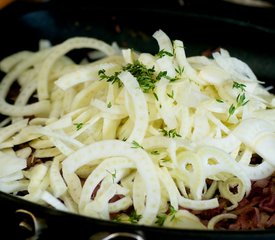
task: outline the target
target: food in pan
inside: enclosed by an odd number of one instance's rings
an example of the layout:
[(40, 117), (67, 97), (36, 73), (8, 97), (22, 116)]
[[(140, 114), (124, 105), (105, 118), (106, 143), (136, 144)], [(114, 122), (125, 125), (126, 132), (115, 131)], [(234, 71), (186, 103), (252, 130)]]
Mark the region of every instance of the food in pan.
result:
[[(172, 41), (164, 31), (158, 30), (152, 35), (159, 47), (158, 53), (147, 53), (112, 45), (95, 38), (75, 37), (53, 46), (47, 41), (41, 40), (38, 52), (22, 51), (2, 59), (0, 67), (5, 74), (0, 84), (0, 111), (2, 115), (0, 134), (0, 190), (30, 201), (60, 210), (107, 220), (128, 223), (190, 229), (236, 229), (273, 228), (275, 223), (274, 207), (275, 131), (275, 98), (269, 87), (259, 80), (248, 65), (222, 48), (213, 53), (211, 57), (201, 56), (186, 57), (183, 41), (177, 40)], [(90, 49), (88, 57), (77, 63), (69, 56), (69, 52), (79, 48)], [(252, 219), (248, 223), (247, 216)]]

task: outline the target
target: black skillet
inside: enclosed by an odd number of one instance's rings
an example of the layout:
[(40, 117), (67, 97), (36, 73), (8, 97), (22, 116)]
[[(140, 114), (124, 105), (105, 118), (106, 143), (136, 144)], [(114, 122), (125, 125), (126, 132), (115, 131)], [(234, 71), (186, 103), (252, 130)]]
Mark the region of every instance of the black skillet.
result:
[[(140, 1), (138, 5), (134, 7), (125, 6), (119, 2), (105, 1), (91, 2), (83, 1), (73, 2), (57, 0), (48, 3), (38, 4), (14, 3), (0, 11), (0, 59), (10, 54), (23, 49), (37, 50), (39, 39), (48, 39), (54, 44), (59, 43), (70, 37), (77, 36), (83, 36), (96, 37), (109, 43), (116, 42), (123, 47), (129, 47), (144, 52), (158, 53), (157, 43), (151, 36), (156, 30), (161, 29), (172, 39), (179, 39), (185, 42), (187, 56), (199, 55), (206, 51), (222, 47), (228, 50), (230, 54), (246, 62), (253, 69), (259, 80), (265, 81), (267, 85), (274, 85), (275, 77), (275, 52), (274, 48), (275, 38), (275, 8), (263, 9), (251, 7), (237, 6), (220, 1), (192, 1), (172, 1), (164, 3)], [(1, 215), (0, 234), (8, 239), (89, 239), (93, 240), (106, 239), (148, 239), (215, 240), (222, 239), (227, 240), (231, 239), (240, 240), (248, 239), (255, 240), (267, 240), (275, 239), (275, 230), (239, 231), (206, 231), (170, 229), (118, 223), (89, 218), (59, 211), (28, 202), (13, 196), (0, 192), (0, 211)], [(85, 49), (69, 53), (77, 61), (86, 53)]]

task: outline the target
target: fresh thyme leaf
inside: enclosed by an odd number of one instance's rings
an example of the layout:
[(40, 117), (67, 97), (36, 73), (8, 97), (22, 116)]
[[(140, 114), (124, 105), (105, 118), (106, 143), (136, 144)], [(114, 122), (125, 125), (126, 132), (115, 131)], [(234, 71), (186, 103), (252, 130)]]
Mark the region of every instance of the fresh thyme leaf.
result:
[(164, 129), (159, 130), (162, 132), (164, 136), (168, 136), (170, 138), (181, 137), (181, 135), (176, 132), (176, 129), (172, 129), (168, 130)]
[(236, 98), (236, 104), (231, 104), (231, 105), (228, 110), (229, 114), (228, 118), (234, 114), (237, 108), (241, 107), (245, 105), (250, 101), (246, 99), (246, 96), (244, 92), (246, 91), (245, 89), (246, 85), (241, 83), (235, 82), (234, 80), (232, 88), (240, 89), (241, 91), (242, 92), (238, 94)]
[(113, 84), (117, 82), (120, 88), (123, 85), (119, 78), (118, 79), (118, 74), (119, 76), (120, 72), (116, 72), (112, 75), (110, 76), (106, 75), (106, 70), (104, 69), (102, 69), (98, 71), (98, 74), (100, 78), (100, 80), (106, 80), (107, 82), (111, 82)]
[(138, 223), (139, 221), (142, 217), (142, 215), (137, 214), (135, 210), (131, 212), (129, 218), (130, 222), (133, 223)]
[(221, 103), (225, 102), (221, 99), (216, 99), (217, 102)]
[(84, 123), (74, 123), (74, 124), (76, 127), (77, 132), (79, 130), (83, 127)]
[(170, 204), (168, 211), (168, 213), (167, 214), (157, 215), (157, 221), (156, 219), (155, 224), (160, 225), (158, 226), (163, 226), (164, 223), (167, 217), (167, 216), (171, 216), (170, 222), (171, 221), (173, 221), (175, 217), (176, 212), (177, 214), (177, 210), (175, 210), (175, 208), (171, 205)]
[(178, 210), (174, 210), (176, 209), (171, 205), (169, 207), (169, 214), (167, 215), (171, 216), (171, 219), (169, 220), (173, 221), (175, 217), (175, 215), (177, 211)]
[(241, 91), (245, 91), (245, 89), (246, 85), (241, 83), (239, 83), (235, 81), (233, 81), (233, 85), (232, 88), (240, 89)]
[(172, 160), (168, 158), (164, 158), (160, 160), (164, 163), (169, 162)]
[(244, 92), (243, 94), (239, 94), (236, 99), (237, 105), (237, 107), (243, 106), (248, 103), (249, 100), (246, 100), (246, 97)]
[(157, 224), (159, 226), (163, 226), (164, 223), (167, 217), (168, 216), (164, 214), (162, 215), (157, 215), (157, 221), (156, 219), (155, 224)]
[(112, 107), (112, 103), (110, 102), (108, 102), (107, 107), (107, 108), (111, 108)]
[(112, 217), (112, 221), (117, 222), (121, 222), (122, 221), (120, 215), (116, 215), (113, 219)]
[(169, 56), (172, 57), (173, 55), (173, 53), (166, 51), (163, 49), (162, 49), (154, 56), (161, 58), (165, 56)]
[(178, 66), (178, 68), (175, 68), (175, 70), (180, 77), (184, 71), (184, 67)]
[(113, 173), (108, 170), (105, 170), (112, 176), (113, 184), (116, 177), (116, 168), (114, 171), (114, 173)]
[(150, 154), (155, 155), (159, 155), (160, 154), (159, 151), (155, 150), (150, 152), (152, 153)]
[(158, 101), (159, 100), (158, 96), (154, 91), (153, 94), (156, 100)]
[(234, 113), (236, 109), (235, 105), (233, 103), (229, 108), (228, 113), (229, 111), (229, 116), (232, 116)]
[(158, 80), (159, 80), (163, 77), (167, 78), (168, 76), (167, 75), (167, 71), (160, 71), (156, 78)]
[(174, 99), (174, 91), (172, 90), (171, 94), (167, 93), (167, 96), (172, 99)]
[(132, 145), (132, 148), (139, 148), (144, 149), (139, 143), (134, 140), (132, 142), (133, 147)]

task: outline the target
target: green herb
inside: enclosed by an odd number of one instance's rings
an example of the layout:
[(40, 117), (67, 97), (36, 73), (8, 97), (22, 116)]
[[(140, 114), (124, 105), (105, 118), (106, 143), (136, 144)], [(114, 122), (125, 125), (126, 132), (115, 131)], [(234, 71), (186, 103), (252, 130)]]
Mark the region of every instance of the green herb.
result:
[(118, 79), (118, 74), (119, 76), (120, 72), (116, 72), (112, 75), (110, 76), (106, 75), (106, 70), (104, 69), (102, 69), (98, 71), (98, 74), (100, 78), (100, 80), (106, 80), (107, 82), (111, 82), (112, 84), (117, 83), (118, 83), (119, 87), (121, 87), (123, 85), (119, 78)]
[(241, 83), (239, 83), (235, 81), (234, 80), (232, 88), (240, 89), (241, 91), (245, 91), (245, 89), (246, 85)]
[(168, 78), (167, 73), (167, 71), (160, 71), (156, 78), (157, 81), (158, 79), (158, 81), (163, 77)]
[(79, 130), (83, 127), (84, 123), (74, 123), (74, 124), (76, 127), (77, 132)]
[(175, 81), (179, 79), (178, 77), (173, 78), (168, 76), (167, 73), (167, 71), (163, 71), (159, 72), (159, 73), (156, 78), (158, 81), (163, 77), (170, 81), (171, 82)]
[(158, 96), (154, 91), (153, 94), (156, 100), (158, 101), (159, 100)]
[(115, 168), (114, 173), (110, 172), (111, 171), (105, 170), (112, 176), (113, 184), (116, 177), (116, 170)]
[(138, 223), (139, 221), (142, 217), (142, 215), (138, 215), (135, 210), (131, 212), (129, 218), (130, 222), (133, 223)]
[(116, 216), (112, 218), (112, 221), (117, 222), (121, 222), (122, 221), (120, 215), (116, 215)]
[(134, 140), (133, 142), (132, 140), (132, 146), (133, 144), (132, 148), (139, 148), (144, 149), (139, 143)]
[(122, 140), (122, 141), (126, 141), (127, 139), (125, 136)]
[(163, 49), (162, 49), (154, 56), (161, 58), (165, 56), (168, 56), (172, 57), (173, 55), (173, 53), (171, 53), (167, 51), (166, 51)]
[(236, 107), (233, 103), (229, 108), (228, 113), (229, 111), (229, 116), (232, 116), (234, 113), (236, 109)]
[(171, 216), (171, 219), (169, 220), (173, 221), (175, 217), (176, 212), (177, 214), (177, 210), (175, 210), (175, 209), (171, 204), (169, 207), (169, 214), (167, 215)]
[(160, 160), (164, 163), (169, 162), (172, 160), (168, 158), (164, 159), (166, 158)]
[(112, 103), (110, 101), (107, 105), (107, 108), (111, 108), (112, 107)]
[(181, 135), (176, 132), (176, 129), (174, 129), (168, 130), (164, 129), (159, 130), (162, 132), (164, 136), (168, 136), (170, 138), (181, 137)]
[(158, 226), (163, 226), (164, 223), (167, 217), (168, 216), (164, 214), (162, 215), (157, 215), (157, 221), (156, 219), (155, 224), (160, 225)]
[(246, 105), (249, 101), (250, 100), (246, 100), (246, 98), (245, 93), (241, 93), (243, 94), (239, 94), (236, 99), (237, 105), (236, 107), (238, 107)]
[(221, 103), (225, 102), (221, 99), (216, 99), (217, 102)]
[(148, 68), (140, 62), (138, 61), (136, 61), (132, 64), (130, 64), (130, 63), (123, 67), (124, 72), (125, 71), (129, 71), (137, 80), (143, 92), (149, 92), (149, 91), (154, 89), (155, 88), (155, 84), (157, 81), (157, 80), (154, 75), (155, 71), (154, 67), (150, 68)]
[(236, 98), (236, 104), (231, 104), (231, 105), (228, 110), (229, 114), (228, 118), (234, 114), (237, 108), (241, 107), (245, 105), (250, 101), (246, 99), (245, 90), (246, 85), (244, 84), (239, 83), (234, 81), (232, 87), (233, 88), (240, 89), (242, 93), (239, 93), (237, 97)]
[(171, 217), (170, 221), (173, 221), (175, 217), (176, 212), (177, 212), (173, 206), (171, 205), (170, 204), (168, 211), (168, 213), (166, 214), (159, 215), (157, 216), (157, 220), (155, 222), (157, 225), (162, 226), (163, 226), (163, 225), (165, 221), (168, 216), (172, 216)]
[(184, 71), (184, 67), (177, 66), (179, 67), (177, 68), (175, 68), (175, 70), (180, 77)]
[(174, 99), (174, 91), (172, 90), (171, 94), (167, 93), (167, 96), (172, 99)]
[[(155, 84), (163, 77), (164, 77), (171, 81), (175, 81), (177, 79), (167, 76), (167, 71), (160, 71), (156, 77), (155, 72), (154, 65), (152, 68), (148, 68), (143, 64), (137, 60), (133, 62), (135, 63), (129, 63), (126, 65), (122, 67), (122, 71), (127, 71), (131, 73), (137, 80), (142, 91), (146, 93), (150, 91), (155, 89)], [(100, 80), (107, 80), (105, 81), (110, 82), (113, 84), (117, 82), (120, 88), (123, 84), (119, 78), (118, 75), (122, 72), (120, 71), (116, 72), (112, 75), (108, 76), (105, 69), (98, 70), (98, 74), (100, 78)]]
[(155, 155), (159, 155), (160, 154), (159, 151), (155, 150), (150, 152), (152, 153), (150, 154)]

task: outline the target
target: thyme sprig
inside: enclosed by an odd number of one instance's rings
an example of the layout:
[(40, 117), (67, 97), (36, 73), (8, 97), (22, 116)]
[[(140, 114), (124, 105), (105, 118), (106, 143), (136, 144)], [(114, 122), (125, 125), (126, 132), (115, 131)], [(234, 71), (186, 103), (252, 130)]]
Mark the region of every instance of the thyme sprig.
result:
[(241, 91), (245, 91), (245, 89), (246, 85), (241, 83), (239, 83), (235, 81), (233, 81), (233, 85), (232, 88), (240, 89)]
[(130, 214), (129, 217), (129, 221), (132, 223), (138, 223), (139, 221), (142, 217), (143, 216), (139, 214), (138, 215), (134, 209)]
[(169, 56), (172, 57), (173, 55), (174, 54), (163, 49), (162, 49), (156, 54), (155, 55), (156, 57), (161, 58), (165, 56)]
[(144, 149), (137, 141), (133, 140), (132, 143), (132, 148), (139, 148)]
[(176, 132), (176, 129), (172, 129), (168, 130), (164, 129), (159, 130), (163, 133), (163, 136), (166, 136), (170, 138), (181, 137), (181, 135)]
[(107, 82), (111, 82), (112, 84), (117, 83), (118, 83), (119, 87), (121, 87), (123, 85), (119, 78), (118, 79), (118, 74), (119, 76), (120, 72), (116, 72), (112, 75), (108, 76), (106, 73), (106, 70), (104, 69), (100, 69), (98, 72), (98, 74), (100, 78), (100, 80), (106, 80)]
[(73, 124), (77, 127), (76, 128), (77, 131), (81, 129), (84, 125), (85, 124), (81, 122), (79, 123), (75, 123)]
[(116, 168), (113, 173), (108, 170), (105, 170), (111, 175), (112, 179), (113, 183), (114, 183), (116, 176)]
[(247, 104), (250, 101), (248, 100), (247, 99), (245, 93), (246, 89), (245, 91), (246, 86), (245, 84), (239, 83), (234, 81), (232, 87), (233, 88), (239, 89), (242, 92), (238, 94), (236, 98), (236, 102), (235, 104), (231, 104), (228, 111), (229, 115), (228, 119), (229, 118), (233, 115), (238, 108), (243, 106)]
[(172, 217), (170, 219), (170, 221), (173, 221), (175, 219), (175, 215), (177, 212), (177, 210), (171, 205), (170, 205), (167, 213), (166, 214), (158, 215), (157, 216), (157, 221), (156, 219), (155, 224), (160, 225), (158, 226), (163, 226), (164, 223), (168, 216)]

